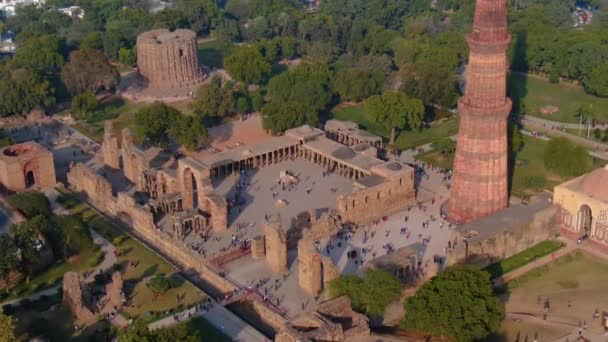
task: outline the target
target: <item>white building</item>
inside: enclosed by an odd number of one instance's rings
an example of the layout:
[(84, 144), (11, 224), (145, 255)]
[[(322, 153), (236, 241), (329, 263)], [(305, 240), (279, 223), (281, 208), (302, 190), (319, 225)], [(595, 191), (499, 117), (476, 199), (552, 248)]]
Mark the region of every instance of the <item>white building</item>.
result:
[(9, 17), (15, 14), (16, 8), (20, 6), (44, 3), (45, 0), (0, 0), (0, 11), (5, 17)]
[(71, 6), (63, 8), (59, 8), (56, 10), (60, 12), (67, 15), (71, 18), (76, 18), (83, 19), (85, 11), (80, 7), (78, 6)]
[(14, 41), (14, 35), (13, 33), (9, 31), (4, 34), (0, 34), (0, 55), (5, 54), (14, 54), (16, 51), (16, 45)]

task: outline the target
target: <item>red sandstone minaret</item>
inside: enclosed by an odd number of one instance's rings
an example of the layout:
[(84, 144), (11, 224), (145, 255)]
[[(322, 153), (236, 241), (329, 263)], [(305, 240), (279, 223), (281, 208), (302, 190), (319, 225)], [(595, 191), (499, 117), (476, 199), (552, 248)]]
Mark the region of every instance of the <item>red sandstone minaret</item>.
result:
[(458, 106), (461, 118), (454, 167), (453, 183), (448, 212), (451, 220), (466, 223), (501, 210), (508, 206), (508, 172), (507, 119), (512, 106), (511, 100), (506, 96), (507, 78), (507, 62), (506, 51), (511, 40), (507, 30), (506, 0), (477, 0), (474, 21), (473, 32), (466, 36), (470, 51), (469, 62), (467, 69), (466, 88), (464, 96), (459, 99)]

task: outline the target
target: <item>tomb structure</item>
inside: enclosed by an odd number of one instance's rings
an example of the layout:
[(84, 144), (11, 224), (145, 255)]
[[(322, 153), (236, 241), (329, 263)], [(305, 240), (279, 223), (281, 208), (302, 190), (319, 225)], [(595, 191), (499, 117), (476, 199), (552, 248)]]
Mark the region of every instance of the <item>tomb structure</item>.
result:
[(34, 189), (40, 189), (48, 187), (52, 187), (56, 185), (55, 168), (53, 154), (48, 150), (39, 144), (33, 141), (13, 145), (0, 149), (0, 181), (5, 188), (11, 191), (19, 192)]

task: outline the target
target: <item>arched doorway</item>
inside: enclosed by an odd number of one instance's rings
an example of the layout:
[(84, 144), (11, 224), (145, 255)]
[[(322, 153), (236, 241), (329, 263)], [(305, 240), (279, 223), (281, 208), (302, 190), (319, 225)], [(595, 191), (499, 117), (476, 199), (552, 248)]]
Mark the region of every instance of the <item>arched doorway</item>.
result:
[(193, 208), (198, 208), (197, 183), (194, 174), (190, 168), (186, 168), (183, 173), (182, 184), (183, 188), (182, 190), (184, 198), (183, 203), (184, 209)]
[(25, 179), (26, 187), (27, 188), (33, 187), (36, 184), (34, 172), (32, 171), (27, 171), (25, 175)]
[(590, 207), (585, 204), (580, 207), (578, 215), (578, 221), (579, 223), (578, 227), (578, 231), (583, 231), (590, 234), (591, 230), (593, 221), (592, 211)]

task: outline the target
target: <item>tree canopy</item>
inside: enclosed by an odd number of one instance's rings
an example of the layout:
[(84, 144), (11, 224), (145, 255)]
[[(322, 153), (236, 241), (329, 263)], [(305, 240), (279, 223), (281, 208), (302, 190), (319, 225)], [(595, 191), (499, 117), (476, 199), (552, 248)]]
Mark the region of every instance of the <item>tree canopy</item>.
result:
[(181, 323), (169, 328), (159, 329), (152, 331), (149, 330), (145, 321), (141, 320), (137, 320), (125, 329), (121, 329), (118, 331), (117, 340), (120, 342), (139, 342), (143, 341), (148, 342), (168, 342), (173, 341), (196, 342), (204, 340), (194, 325), (189, 322)]
[(0, 312), (0, 342), (15, 342), (20, 341), (15, 334), (15, 326), (13, 321), (11, 317), (7, 316)]
[(73, 51), (70, 55), (69, 61), (63, 68), (61, 72), (61, 78), (72, 95), (76, 95), (88, 91), (95, 93), (99, 91), (109, 91), (114, 89), (118, 86), (119, 76), (117, 71), (100, 51), (89, 49), (87, 50), (79, 50)]
[(224, 64), (226, 68), (232, 77), (247, 84), (261, 84), (270, 75), (271, 67), (268, 62), (256, 47), (252, 46), (239, 46), (233, 48), (225, 59)]
[(494, 295), (490, 280), (490, 274), (472, 266), (456, 266), (447, 269), (423, 285), (414, 296), (408, 298), (405, 303), (406, 316), (402, 324), (406, 328), (418, 330), (437, 336), (442, 335), (458, 341), (468, 341), (481, 340), (499, 329), (504, 313), (502, 302)]
[(354, 309), (363, 313), (369, 316), (382, 315), (388, 304), (398, 299), (401, 293), (402, 287), (400, 280), (385, 271), (377, 269), (378, 270), (370, 270), (365, 272), (362, 277), (355, 275), (348, 275), (342, 276), (332, 281), (329, 288), (331, 296), (336, 297), (344, 295), (348, 296), (351, 300)]
[(591, 169), (591, 157), (585, 148), (574, 143), (566, 138), (552, 138), (547, 144), (544, 151), (544, 164), (547, 169), (563, 177), (572, 177), (581, 175), (587, 172)]
[(222, 80), (219, 76), (215, 76), (211, 81), (210, 84), (202, 85), (199, 89), (195, 98), (191, 105), (192, 110), (198, 115), (205, 118), (214, 117), (223, 117), (233, 112), (234, 108), (234, 94), (230, 82), (225, 82), (222, 86)]
[(157, 146), (167, 147), (169, 143), (169, 134), (172, 129), (180, 119), (181, 116), (178, 110), (162, 103), (155, 103), (138, 110), (135, 114), (135, 129), (138, 136), (142, 139), (149, 139), (150, 143)]
[(424, 106), (421, 100), (409, 97), (403, 93), (399, 92), (388, 92), (381, 95), (376, 95), (369, 98), (365, 104), (366, 113), (373, 120), (391, 130), (390, 144), (394, 144), (395, 140), (395, 130), (407, 128), (411, 129), (418, 128), (422, 125), (422, 121), (424, 116)]
[(167, 291), (171, 288), (171, 284), (169, 280), (164, 274), (158, 273), (157, 273), (148, 281), (147, 286), (155, 295), (160, 296), (161, 296)]

